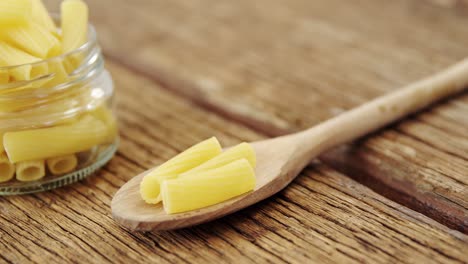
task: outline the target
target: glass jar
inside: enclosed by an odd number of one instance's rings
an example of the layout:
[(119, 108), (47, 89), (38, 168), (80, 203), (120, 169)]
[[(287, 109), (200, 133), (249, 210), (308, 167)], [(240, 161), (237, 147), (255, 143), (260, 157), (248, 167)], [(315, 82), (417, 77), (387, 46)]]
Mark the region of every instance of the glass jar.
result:
[(103, 55), (97, 42), (94, 28), (90, 26), (87, 43), (75, 51), (56, 57), (30, 64), (0, 68), (0, 195), (21, 194), (48, 190), (78, 181), (88, 176), (107, 163), (115, 153), (118, 142), (116, 119), (113, 113), (114, 105), (114, 89), (111, 77), (104, 67)]

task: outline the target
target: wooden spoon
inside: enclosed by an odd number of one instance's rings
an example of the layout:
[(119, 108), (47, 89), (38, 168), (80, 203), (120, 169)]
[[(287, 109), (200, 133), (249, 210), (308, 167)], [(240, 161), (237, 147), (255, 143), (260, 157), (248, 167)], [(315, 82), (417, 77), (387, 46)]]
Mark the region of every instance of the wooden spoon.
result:
[(254, 191), (227, 201), (211, 206), (189, 212), (169, 215), (164, 212), (162, 205), (149, 205), (142, 200), (139, 193), (139, 185), (142, 179), (150, 170), (133, 178), (118, 191), (112, 201), (112, 214), (115, 220), (124, 226), (132, 230), (164, 230), (181, 228), (191, 226), (216, 219), (239, 210), (262, 200), (278, 192), (288, 185), (312, 159), (328, 149), (355, 139), (391, 123), (409, 114), (422, 109), (436, 101), (463, 91), (468, 84), (468, 58), (455, 65), (433, 76), (409, 85), (392, 93), (371, 101), (311, 128), (297, 133), (252, 143), (257, 155), (257, 166), (256, 171), (257, 185)]

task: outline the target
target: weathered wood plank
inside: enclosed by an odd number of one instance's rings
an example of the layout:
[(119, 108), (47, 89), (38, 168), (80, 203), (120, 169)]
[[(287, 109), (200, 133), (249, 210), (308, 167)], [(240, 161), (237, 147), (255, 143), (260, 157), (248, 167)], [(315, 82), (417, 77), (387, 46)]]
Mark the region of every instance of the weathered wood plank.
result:
[(119, 98), (119, 113), (122, 142), (117, 156), (97, 175), (79, 183), (49, 192), (30, 195), (0, 198), (0, 215), (2, 222), (0, 229), (1, 259), (6, 262), (19, 263), (35, 262), (40, 263), (88, 262), (113, 263), (157, 262), (162, 263), (237, 263), (241, 262), (270, 263), (321, 261), (326, 263), (397, 262), (433, 262), (462, 263), (468, 248), (468, 236), (448, 228), (419, 213), (412, 211), (393, 202), (324, 165), (316, 164), (307, 170), (283, 192), (257, 205), (211, 223), (192, 228), (169, 232), (137, 233), (133, 234), (118, 226), (111, 218), (109, 205), (114, 192), (133, 176), (163, 161), (188, 146), (209, 136), (216, 135), (226, 144), (234, 144), (244, 140), (257, 140), (263, 136), (237, 124), (232, 123), (199, 108), (194, 104), (169, 93), (153, 82), (112, 63), (107, 63), (115, 77)]
[(460, 9), (464, 10), (468, 10), (468, 1), (466, 0), (424, 0), (436, 5), (440, 6), (442, 7), (456, 9), (456, 10)]
[[(468, 55), (465, 48), (468, 44), (468, 17), (464, 2), (459, 4), (413, 0), (383, 1), (364, 0), (349, 2), (337, 1), (270, 0), (256, 1), (222, 1), (206, 0), (184, 1), (159, 1), (141, 0), (136, 4), (121, 0), (114, 0), (111, 4), (117, 8), (108, 8), (109, 1), (90, 1), (94, 21), (100, 32), (100, 36), (107, 55), (160, 82), (165, 86), (189, 97), (197, 103), (270, 135), (276, 135), (310, 126), (377, 96), (436, 71)], [(467, 232), (467, 217), (466, 199), (468, 192), (465, 182), (452, 180), (453, 176), (465, 179), (468, 174), (467, 100), (457, 97), (443, 105), (392, 128), (396, 133), (393, 140), (401, 142), (390, 142), (381, 134), (367, 143), (377, 150), (375, 160), (393, 160), (393, 166), (401, 168), (401, 173), (387, 169), (378, 173), (365, 168), (374, 166), (366, 159), (360, 159), (358, 165), (353, 157), (335, 157), (362, 170), (351, 174), (363, 182), (373, 181), (377, 184), (388, 184), (388, 197), (394, 198), (405, 191), (409, 198), (399, 201), (453, 228)], [(415, 149), (418, 155), (427, 159), (424, 164), (415, 162), (411, 159), (395, 159), (385, 148)], [(417, 192), (407, 192), (400, 177), (408, 177)], [(410, 175), (421, 171), (430, 171), (417, 178)], [(458, 164), (458, 176), (454, 174), (453, 163)], [(331, 165), (339, 165), (333, 159), (326, 159)], [(116, 28), (115, 21), (125, 21)], [(418, 186), (431, 186), (420, 191)], [(123, 37), (133, 41), (117, 41)], [(437, 162), (443, 156), (446, 163)]]

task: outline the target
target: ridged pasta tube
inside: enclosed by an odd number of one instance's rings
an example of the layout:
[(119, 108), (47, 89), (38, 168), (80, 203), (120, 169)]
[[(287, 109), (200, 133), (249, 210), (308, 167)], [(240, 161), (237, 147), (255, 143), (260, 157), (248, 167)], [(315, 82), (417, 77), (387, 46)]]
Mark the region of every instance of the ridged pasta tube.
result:
[(47, 58), (61, 54), (61, 46), (60, 42), (50, 31), (43, 27), (35, 23), (31, 23), (25, 26), (3, 29), (0, 35), (1, 38), (19, 48), (36, 57), (43, 58)]
[(163, 180), (177, 177), (178, 175), (195, 167), (220, 154), (222, 150), (220, 145), (217, 139), (214, 137), (201, 142), (193, 146), (164, 163), (145, 176), (140, 185), (140, 193), (143, 199), (148, 203), (155, 204), (161, 201), (160, 192), (160, 184)]
[(45, 164), (44, 160), (38, 160), (34, 161), (30, 161), (18, 162), (16, 165), (16, 180), (25, 182), (38, 180), (44, 177), (46, 173), (45, 172)]
[(32, 12), (32, 6), (30, 0), (0, 0), (0, 28), (21, 25), (25, 25), (29, 20), (31, 16)]
[(225, 151), (219, 155), (196, 167), (178, 176), (182, 177), (188, 174), (196, 172), (200, 172), (209, 170), (224, 166), (234, 161), (242, 159), (246, 159), (254, 169), (256, 165), (256, 156), (254, 150), (250, 144), (244, 142), (233, 147)]
[(0, 152), (0, 182), (5, 182), (10, 180), (14, 177), (15, 171), (15, 165), (11, 163), (5, 153), (1, 153), (1, 149)]
[(66, 53), (74, 50), (80, 47), (85, 44), (87, 40), (88, 20), (88, 9), (87, 4), (80, 0), (64, 0), (61, 5), (61, 17), (62, 39), (62, 44), (63, 52)]
[(40, 0), (31, 0), (32, 6), (32, 17), (35, 23), (45, 28), (50, 32), (54, 33), (58, 32), (55, 24), (49, 14), (42, 1)]
[(67, 155), (59, 157), (51, 158), (46, 160), (47, 166), (50, 172), (54, 175), (59, 175), (71, 172), (72, 171), (76, 168), (78, 164), (78, 160), (76, 155), (74, 154), (69, 154), (71, 155)]
[(28, 54), (9, 44), (5, 42), (0, 41), (0, 67), (9, 66), (28, 64), (23, 66), (19, 67), (14, 67), (9, 73), (17, 80), (29, 80), (33, 77), (39, 73), (36, 71), (33, 72), (33, 67), (29, 64), (40, 61), (41, 59)]
[(105, 124), (101, 121), (90, 115), (86, 115), (77, 122), (72, 124), (52, 127), (4, 133), (4, 147), (11, 162), (18, 162), (32, 160), (44, 159), (66, 155), (83, 151), (90, 149), (105, 142), (108, 136), (108, 130)]
[(254, 171), (247, 160), (242, 159), (230, 163), (224, 166), (211, 170), (192, 173), (182, 177), (163, 181), (161, 187), (161, 191), (163, 199), (164, 210), (169, 214), (184, 212), (198, 209), (225, 201), (248, 192), (255, 188), (256, 182)]

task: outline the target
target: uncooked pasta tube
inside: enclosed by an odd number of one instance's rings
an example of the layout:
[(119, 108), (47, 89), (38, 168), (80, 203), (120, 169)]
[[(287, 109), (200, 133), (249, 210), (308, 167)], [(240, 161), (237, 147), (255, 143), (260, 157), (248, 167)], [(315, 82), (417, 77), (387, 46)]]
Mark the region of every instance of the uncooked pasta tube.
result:
[(15, 172), (15, 168), (14, 164), (11, 163), (5, 153), (0, 153), (0, 182), (5, 182), (11, 180), (14, 176)]
[(4, 138), (4, 147), (11, 161), (15, 163), (22, 161), (44, 159), (66, 155), (83, 151), (90, 149), (105, 142), (108, 136), (108, 130), (105, 124), (101, 121), (90, 115), (86, 115), (75, 123), (53, 127), (18, 131), (5, 133)]
[(62, 39), (62, 44), (63, 52), (66, 53), (74, 50), (80, 47), (87, 42), (88, 16), (88, 7), (83, 1), (79, 0), (65, 0), (61, 5), (61, 17)]
[(18, 162), (16, 165), (16, 179), (19, 181), (23, 181), (23, 182), (39, 180), (45, 176), (45, 164), (44, 160), (38, 160), (34, 161), (30, 161)]
[(61, 54), (61, 45), (59, 41), (50, 31), (43, 27), (35, 23), (31, 23), (26, 26), (12, 28), (2, 29), (2, 33), (0, 35), (5, 41), (10, 43), (17, 47), (34, 56), (40, 58), (47, 58)]
[(23, 25), (27, 23), (32, 13), (32, 6), (30, 0), (0, 0), (0, 28), (8, 26), (12, 26)]
[(15, 65), (19, 65), (28, 64), (23, 66), (19, 67), (14, 67), (9, 73), (17, 80), (30, 80), (36, 73), (31, 74), (33, 67), (29, 64), (40, 61), (41, 59), (28, 54), (9, 44), (5, 42), (0, 41), (0, 67)]
[(174, 157), (157, 168), (145, 176), (140, 185), (140, 193), (143, 199), (148, 203), (154, 204), (161, 201), (160, 192), (160, 183), (165, 179), (169, 179), (177, 177), (178, 175), (203, 163), (221, 153), (221, 147), (217, 139), (213, 137), (197, 144)]
[(182, 177), (185, 175), (197, 172), (200, 172), (209, 170), (224, 166), (234, 161), (242, 159), (246, 159), (254, 169), (256, 165), (256, 158), (255, 153), (251, 145), (244, 142), (233, 147), (225, 151), (219, 155), (196, 167), (178, 176)]
[(50, 32), (54, 33), (58, 32), (56, 26), (51, 17), (50, 17), (48, 12), (41, 0), (31, 0), (32, 4), (32, 17), (35, 23), (45, 28)]
[(67, 155), (59, 157), (51, 158), (46, 160), (47, 166), (50, 172), (55, 175), (59, 175), (71, 172), (72, 171), (76, 168), (78, 164), (78, 160), (76, 155), (74, 154), (70, 154), (72, 155)]
[(248, 192), (254, 189), (256, 182), (254, 171), (246, 159), (242, 159), (230, 163), (224, 166), (215, 169), (199, 172), (195, 172), (182, 177), (163, 181), (161, 185), (161, 192), (163, 200), (164, 209), (168, 214), (184, 212), (201, 208), (219, 203)]

